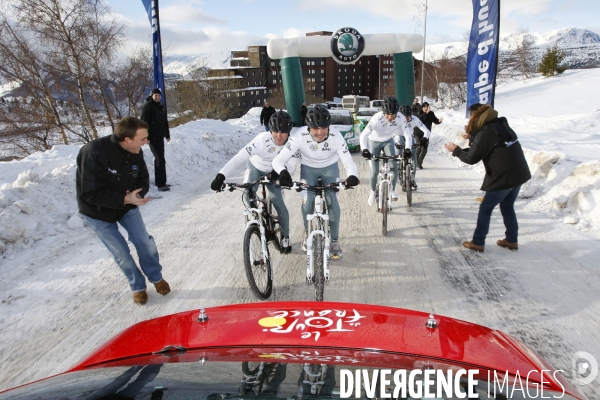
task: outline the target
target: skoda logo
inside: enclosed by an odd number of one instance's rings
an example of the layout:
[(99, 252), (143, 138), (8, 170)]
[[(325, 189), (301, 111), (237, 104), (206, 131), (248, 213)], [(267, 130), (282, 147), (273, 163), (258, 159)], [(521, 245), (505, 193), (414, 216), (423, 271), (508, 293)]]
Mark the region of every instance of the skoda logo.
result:
[(335, 61), (341, 64), (350, 64), (355, 62), (359, 59), (363, 52), (365, 43), (364, 42), (364, 38), (356, 29), (347, 27), (336, 30), (331, 37), (331, 42), (330, 46), (332, 55)]

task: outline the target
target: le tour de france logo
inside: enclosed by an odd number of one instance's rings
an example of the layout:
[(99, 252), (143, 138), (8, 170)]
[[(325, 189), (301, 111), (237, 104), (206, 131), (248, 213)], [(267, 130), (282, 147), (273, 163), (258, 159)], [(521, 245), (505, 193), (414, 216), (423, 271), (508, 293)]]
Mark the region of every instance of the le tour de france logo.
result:
[(363, 52), (365, 44), (364, 38), (356, 29), (348, 27), (337, 29), (331, 37), (331, 52), (335, 61), (341, 64), (350, 64), (355, 62), (359, 59)]

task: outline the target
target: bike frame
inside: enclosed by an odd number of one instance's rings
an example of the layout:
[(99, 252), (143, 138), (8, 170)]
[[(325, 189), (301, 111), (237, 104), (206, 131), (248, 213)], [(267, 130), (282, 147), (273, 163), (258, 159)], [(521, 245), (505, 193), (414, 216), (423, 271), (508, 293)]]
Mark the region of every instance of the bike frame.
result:
[[(307, 220), (309, 223), (309, 233), (307, 239), (307, 281), (312, 283), (312, 278), (314, 275), (313, 239), (314, 235), (321, 235), (324, 240), (324, 250), (323, 254), (324, 268), (324, 278), (327, 283), (329, 279), (329, 252), (330, 248), (329, 227), (329, 215), (323, 212), (324, 190), (320, 190), (315, 194), (314, 209), (313, 214), (307, 214)], [(322, 220), (324, 230), (317, 230), (313, 229), (313, 219), (318, 219)]]
[[(324, 269), (324, 281), (328, 283), (330, 275), (330, 269), (329, 264), (330, 258), (329, 215), (324, 210), (325, 193), (327, 188), (336, 188), (339, 190), (343, 190), (347, 188), (340, 182), (339, 183), (327, 185), (326, 187), (319, 187), (319, 189), (315, 189), (315, 195), (313, 213), (307, 215), (308, 227), (309, 230), (306, 241), (307, 251), (307, 271), (306, 275), (307, 283), (311, 283), (314, 275), (314, 258), (313, 239), (315, 235), (319, 235), (323, 237), (324, 241), (323, 259)], [(310, 186), (300, 182), (294, 182), (291, 188), (297, 191), (307, 190), (311, 190)], [(313, 230), (313, 220), (320, 219), (323, 224), (323, 230)]]
[(386, 183), (389, 185), (388, 196), (387, 202), (388, 210), (392, 210), (392, 177), (390, 173), (391, 169), (389, 162), (393, 159), (397, 159), (397, 156), (389, 157), (384, 155), (385, 156), (374, 156), (370, 159), (373, 161), (380, 161), (377, 187), (378, 191), (378, 206), (379, 210), (382, 210), (383, 201), (382, 196), (382, 183)]
[(224, 190), (232, 191), (241, 186), (248, 185), (249, 195), (251, 201), (261, 203), (261, 207), (252, 208), (252, 207), (244, 209), (244, 216), (249, 218), (246, 224), (246, 230), (253, 225), (258, 225), (261, 236), (261, 241), (263, 256), (263, 260), (265, 263), (271, 258), (267, 250), (268, 242), (266, 237), (263, 214), (264, 200), (256, 197), (252, 189), (255, 183), (261, 183), (263, 198), (266, 196), (265, 184), (271, 183), (270, 182), (267, 177), (261, 177), (254, 181), (243, 185), (226, 184)]

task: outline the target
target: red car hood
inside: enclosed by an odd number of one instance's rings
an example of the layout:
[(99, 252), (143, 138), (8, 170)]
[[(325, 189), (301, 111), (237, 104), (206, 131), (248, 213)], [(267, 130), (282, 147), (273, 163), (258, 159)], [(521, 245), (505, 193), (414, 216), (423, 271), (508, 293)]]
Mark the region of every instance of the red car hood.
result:
[[(397, 308), (361, 304), (328, 302), (267, 302), (224, 306), (205, 309), (207, 320), (199, 323), (200, 310), (184, 312), (141, 322), (124, 331), (69, 371), (75, 371), (138, 356), (149, 356), (170, 346), (176, 346), (187, 350), (205, 350), (213, 360), (219, 355), (231, 357), (231, 348), (247, 348), (246, 357), (286, 357), (281, 349), (308, 348), (329, 355), (334, 350), (368, 350), (372, 352), (402, 354), (411, 358), (415, 356), (469, 368), (477, 368), (516, 375), (524, 376), (529, 374), (529, 380), (541, 382), (542, 378), (540, 371), (544, 370), (543, 381), (552, 389), (559, 391), (564, 387), (566, 393), (581, 399), (577, 390), (535, 352), (524, 344), (504, 333), (471, 323), (441, 316), (434, 316), (438, 326), (433, 329), (425, 327), (430, 314)], [(240, 352), (234, 352), (239, 359)]]

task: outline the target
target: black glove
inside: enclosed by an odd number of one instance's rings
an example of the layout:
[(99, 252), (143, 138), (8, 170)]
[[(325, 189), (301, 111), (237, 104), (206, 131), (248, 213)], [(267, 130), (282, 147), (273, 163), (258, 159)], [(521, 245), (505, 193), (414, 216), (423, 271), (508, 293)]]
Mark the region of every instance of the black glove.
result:
[(287, 170), (288, 169), (283, 169), (279, 175), (279, 182), (281, 186), (285, 186), (290, 187), (294, 184), (293, 183), (291, 176)]
[(423, 137), (420, 141), (420, 146), (427, 146), (429, 141), (427, 138)]
[(405, 149), (403, 154), (405, 159), (406, 159), (410, 158), (412, 154), (410, 149), (407, 148)]
[(225, 180), (226, 179), (224, 175), (220, 173), (218, 173), (216, 177), (211, 184), (211, 189), (215, 191), (219, 192), (222, 190), (223, 184)]
[(372, 155), (368, 149), (364, 149), (362, 152), (362, 156), (367, 159), (371, 159)]
[(267, 176), (267, 177), (270, 181), (274, 181), (279, 179), (279, 174), (274, 170), (272, 170)]
[(360, 183), (357, 177), (353, 175), (351, 175), (347, 177), (345, 184), (348, 187), (356, 186)]

